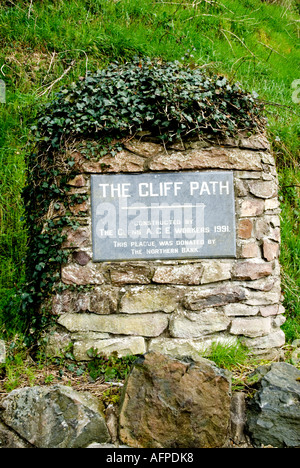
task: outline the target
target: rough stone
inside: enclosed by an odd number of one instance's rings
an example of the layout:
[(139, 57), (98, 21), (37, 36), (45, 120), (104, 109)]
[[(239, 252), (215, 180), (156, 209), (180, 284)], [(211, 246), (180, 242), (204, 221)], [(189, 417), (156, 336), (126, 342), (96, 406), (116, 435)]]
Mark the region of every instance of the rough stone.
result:
[(243, 217), (252, 217), (261, 215), (264, 211), (264, 202), (263, 200), (255, 199), (246, 199), (241, 202), (240, 211), (240, 216)]
[(0, 340), (0, 364), (1, 364), (5, 363), (6, 357), (6, 345), (4, 340)]
[(162, 313), (155, 313), (157, 314), (135, 315), (131, 314), (129, 315), (115, 314), (104, 316), (106, 315), (84, 314), (65, 314), (58, 318), (58, 323), (67, 329), (72, 332), (92, 331), (99, 332), (105, 332), (120, 335), (128, 335), (150, 337), (158, 336), (168, 327), (168, 319), (166, 315)]
[(233, 271), (233, 275), (235, 279), (244, 280), (253, 280), (261, 278), (267, 276), (271, 275), (273, 270), (273, 264), (264, 262), (257, 260), (255, 261), (248, 261), (238, 262), (235, 266)]
[(285, 343), (285, 335), (282, 330), (278, 330), (273, 332), (266, 336), (255, 338), (242, 338), (242, 342), (252, 351), (261, 350), (268, 350), (274, 348), (281, 348)]
[(91, 284), (96, 285), (100, 285), (104, 283), (104, 279), (103, 275), (101, 271), (99, 271), (99, 266), (96, 264), (90, 264), (83, 266), (76, 264), (72, 264), (62, 267), (61, 276), (62, 281), (66, 284), (85, 285), (89, 285)]
[(156, 143), (137, 140), (138, 139), (132, 139), (123, 143), (124, 147), (128, 150), (140, 156), (148, 158), (152, 157), (164, 151), (162, 145)]
[(124, 151), (118, 152), (115, 156), (107, 155), (103, 157), (98, 161), (85, 161), (80, 163), (79, 167), (83, 172), (90, 173), (94, 173), (113, 172), (117, 173), (124, 172), (140, 172), (144, 171), (145, 162), (144, 158), (125, 150)]
[(230, 439), (237, 445), (241, 445), (247, 442), (245, 434), (246, 418), (246, 403), (245, 399), (246, 395), (242, 392), (236, 392), (232, 395), (231, 404), (231, 410)]
[(86, 181), (83, 175), (81, 174), (76, 176), (74, 176), (76, 177), (68, 181), (68, 185), (75, 187), (85, 187), (86, 185)]
[(260, 312), (260, 308), (259, 307), (251, 306), (245, 304), (239, 303), (235, 303), (237, 304), (229, 304), (224, 307), (224, 313), (229, 316), (252, 316), (256, 315)]
[(171, 313), (176, 309), (184, 291), (181, 289), (173, 287), (165, 287), (160, 289), (158, 295), (156, 287), (140, 287), (138, 286), (130, 289), (122, 296), (120, 307), (120, 312), (128, 314), (157, 312), (161, 311), (167, 313)]
[(46, 350), (46, 355), (50, 357), (60, 357), (64, 356), (66, 351), (72, 343), (72, 341), (69, 333), (61, 332), (57, 331), (53, 331), (53, 332), (48, 333), (47, 337)]
[(119, 265), (114, 266), (110, 268), (110, 274), (112, 283), (117, 284), (150, 284), (151, 280), (152, 273), (151, 268), (147, 263), (141, 263), (137, 264), (126, 262), (126, 263)]
[(105, 285), (100, 287), (96, 286), (90, 291), (86, 293), (74, 293), (73, 291), (67, 290), (60, 294), (58, 294), (53, 298), (52, 309), (53, 314), (58, 315), (65, 313), (74, 313), (87, 312), (87, 311), (98, 314), (107, 314), (117, 312), (119, 290), (117, 288)]
[(236, 335), (241, 335), (253, 338), (264, 336), (270, 334), (271, 330), (271, 319), (268, 317), (240, 317), (232, 319), (232, 324), (230, 329), (230, 333)]
[(225, 305), (229, 303), (233, 303), (242, 301), (246, 296), (245, 289), (237, 286), (225, 285), (227, 286), (221, 286), (210, 288), (200, 288), (187, 293), (183, 301), (183, 304), (186, 309), (193, 310), (201, 310), (207, 308), (221, 306)]
[(203, 265), (184, 265), (182, 266), (163, 266), (157, 268), (153, 277), (153, 282), (158, 283), (167, 284), (190, 285), (200, 285), (203, 269)]
[(75, 230), (72, 228), (67, 228), (63, 231), (63, 235), (67, 237), (65, 241), (63, 242), (62, 247), (64, 249), (74, 248), (79, 249), (83, 247), (86, 247), (91, 245), (91, 234), (89, 229), (87, 228), (77, 228), (79, 229)]
[(78, 252), (73, 252), (73, 260), (80, 265), (83, 266), (87, 265), (91, 259), (90, 255), (87, 252), (83, 251), (76, 251)]
[(233, 262), (210, 261), (209, 263), (203, 262), (203, 273), (201, 281), (201, 284), (205, 284), (223, 281), (231, 279), (231, 271), (233, 266)]
[(221, 447), (226, 442), (230, 420), (230, 380), (223, 371), (206, 360), (192, 364), (184, 363), (156, 353), (145, 354), (145, 358), (137, 361), (127, 381), (124, 391), (121, 406), (119, 422), (120, 426), (120, 439), (124, 444), (137, 448), (208, 448)]
[(247, 408), (247, 431), (255, 447), (270, 446), (277, 448), (300, 448), (300, 370), (293, 366), (284, 362), (279, 362), (265, 367), (259, 368), (257, 390), (253, 397), (249, 402)]
[(175, 314), (170, 321), (170, 335), (177, 338), (199, 338), (217, 332), (223, 331), (227, 329), (231, 321), (229, 317), (225, 315), (222, 309), (214, 308), (210, 309), (206, 309), (202, 312), (185, 314), (180, 315)]
[(279, 304), (273, 304), (275, 305), (263, 306), (265, 307), (260, 307), (260, 313), (263, 317), (274, 316), (278, 315), (279, 314), (283, 314), (285, 310), (284, 307)]
[(68, 387), (60, 385), (55, 385), (48, 387), (28, 387), (12, 391), (2, 402), (4, 410), (1, 415), (3, 422), (17, 434), (36, 448), (84, 448), (94, 442), (103, 443), (111, 441), (101, 410), (98, 399), (86, 392), (80, 393)]
[(213, 147), (213, 148), (194, 150), (190, 150), (186, 152), (171, 152), (168, 154), (160, 154), (152, 158), (149, 164), (149, 168), (154, 171), (173, 170), (183, 170), (192, 169), (196, 170), (203, 169), (225, 169), (248, 170), (253, 170), (255, 171), (262, 170), (261, 157), (259, 153), (254, 153), (250, 151), (232, 148)]
[(280, 203), (277, 197), (276, 198), (272, 198), (268, 199), (265, 200), (265, 209), (266, 211), (271, 210), (275, 210), (279, 208), (280, 208)]
[(73, 351), (74, 356), (76, 360), (81, 361), (87, 361), (88, 359), (87, 351), (92, 348), (96, 349), (98, 352), (108, 356), (113, 353), (117, 353), (119, 357), (130, 355), (141, 355), (146, 353), (146, 347), (144, 338), (140, 337), (126, 337), (124, 338), (112, 338), (100, 340), (84, 341), (75, 341)]
[(0, 450), (1, 448), (8, 449), (25, 449), (34, 448), (33, 446), (28, 443), (20, 437), (13, 431), (6, 427), (5, 425), (0, 422)]
[(243, 239), (250, 239), (252, 234), (253, 224), (251, 220), (249, 219), (241, 219), (238, 226), (238, 236)]
[(261, 253), (259, 245), (255, 242), (249, 242), (242, 245), (241, 257), (244, 258), (259, 258), (261, 257)]
[(160, 353), (177, 359), (191, 359), (196, 362), (202, 360), (202, 356), (206, 353), (208, 353), (211, 348), (212, 344), (220, 344), (225, 346), (232, 345), (232, 346), (237, 345), (238, 341), (237, 337), (232, 336), (220, 333), (218, 333), (212, 339), (206, 336), (202, 339), (196, 339), (196, 340), (180, 338), (172, 338), (162, 337), (151, 339), (149, 345), (149, 351)]
[(250, 182), (249, 185), (250, 192), (257, 197), (265, 199), (273, 198), (277, 193), (278, 187), (277, 189), (277, 184), (276, 184), (272, 181), (256, 181), (254, 182)]
[(265, 240), (263, 243), (263, 254), (264, 258), (268, 261), (271, 261), (279, 257), (279, 244)]

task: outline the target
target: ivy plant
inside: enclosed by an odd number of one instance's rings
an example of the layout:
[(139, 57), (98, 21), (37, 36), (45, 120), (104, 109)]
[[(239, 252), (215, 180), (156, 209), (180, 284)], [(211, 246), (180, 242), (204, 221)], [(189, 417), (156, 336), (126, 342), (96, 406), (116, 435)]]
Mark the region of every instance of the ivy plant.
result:
[[(177, 62), (163, 62), (146, 58), (136, 58), (131, 62), (123, 64), (115, 63), (60, 90), (53, 101), (42, 107), (32, 128), (33, 150), (28, 158), (28, 184), (24, 192), (29, 238), (27, 265), (27, 283), (22, 295), (23, 311), (35, 310), (35, 314), (30, 313), (31, 322), (42, 324), (47, 322), (40, 314), (39, 304), (53, 294), (55, 285), (59, 283), (60, 266), (67, 261), (68, 253), (61, 248), (64, 239), (64, 228), (71, 225), (76, 229), (69, 206), (68, 181), (77, 174), (74, 161), (67, 158), (65, 149), (69, 139), (78, 142), (87, 141), (82, 149), (88, 157), (107, 154), (107, 147), (112, 156), (122, 149), (119, 142), (114, 148), (113, 141), (120, 141), (141, 131), (146, 131), (159, 138), (166, 144), (175, 140), (212, 134), (230, 136), (239, 131), (253, 132), (263, 125), (262, 106), (252, 95), (243, 91), (238, 84), (232, 83), (224, 76), (207, 75), (197, 68), (192, 69)], [(64, 216), (55, 215), (55, 210), (59, 210), (64, 207)], [(71, 199), (71, 205), (76, 201), (74, 195)]]

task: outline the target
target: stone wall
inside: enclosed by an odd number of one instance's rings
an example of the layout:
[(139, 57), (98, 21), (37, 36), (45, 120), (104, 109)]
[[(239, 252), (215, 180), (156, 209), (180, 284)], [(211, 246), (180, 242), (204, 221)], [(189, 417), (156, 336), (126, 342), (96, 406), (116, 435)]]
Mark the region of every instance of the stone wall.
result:
[[(93, 347), (106, 354), (117, 351), (120, 356), (128, 354), (142, 354), (151, 350), (179, 357), (189, 355), (195, 359), (214, 342), (235, 343), (238, 338), (256, 353), (264, 354), (278, 350), (285, 343), (285, 336), (280, 327), (284, 322), (281, 292), (279, 256), (280, 248), (280, 226), (277, 172), (268, 141), (264, 135), (222, 141), (210, 140), (181, 142), (166, 148), (150, 137), (143, 136), (128, 140), (115, 156), (107, 155), (100, 159), (87, 157), (83, 143), (68, 150), (67, 156), (73, 158), (77, 176), (68, 182), (71, 213), (79, 226), (75, 229), (70, 227), (65, 230), (66, 239), (62, 247), (70, 251), (69, 262), (61, 268), (61, 282), (66, 289), (52, 298), (51, 311), (56, 318), (57, 328), (49, 335), (49, 352), (55, 353), (71, 340), (74, 346), (74, 355), (77, 360), (87, 360), (87, 350)], [(233, 171), (235, 187), (237, 255), (234, 259), (205, 259), (165, 261), (136, 261), (92, 263), (90, 174), (113, 173), (136, 173), (160, 171), (182, 171), (223, 170)], [(48, 217), (62, 216), (64, 211), (51, 208)]]

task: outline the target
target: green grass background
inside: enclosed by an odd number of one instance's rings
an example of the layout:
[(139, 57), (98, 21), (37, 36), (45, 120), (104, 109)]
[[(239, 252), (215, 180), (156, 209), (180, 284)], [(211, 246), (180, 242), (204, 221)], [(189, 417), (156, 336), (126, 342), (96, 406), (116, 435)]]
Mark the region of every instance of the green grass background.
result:
[(292, 98), (294, 80), (300, 80), (300, 4), (293, 0), (271, 1), (251, 0), (176, 0), (172, 1), (152, 0), (57, 0), (10, 1), (0, 0), (0, 79), (6, 83), (6, 104), (0, 104), (0, 335), (11, 336), (24, 331), (22, 314), (18, 313), (20, 301), (19, 289), (24, 281), (24, 271), (27, 237), (23, 218), (22, 189), (26, 181), (26, 157), (31, 126), (40, 105), (52, 99), (60, 87), (84, 77), (87, 71), (94, 71), (116, 60), (123, 62), (139, 55), (179, 61), (222, 74), (240, 83), (247, 91), (254, 92), (266, 103), (267, 128), (276, 158), (280, 182), (282, 248), (281, 252), (282, 280), (287, 320), (283, 326), (288, 342), (300, 337), (300, 289), (299, 284), (300, 262), (300, 200), (299, 152), (300, 146), (300, 107)]

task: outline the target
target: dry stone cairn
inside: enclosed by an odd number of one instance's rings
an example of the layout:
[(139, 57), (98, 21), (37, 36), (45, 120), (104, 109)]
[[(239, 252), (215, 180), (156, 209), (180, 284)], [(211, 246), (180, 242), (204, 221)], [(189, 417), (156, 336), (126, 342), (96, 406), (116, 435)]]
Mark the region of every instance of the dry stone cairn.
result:
[[(27, 209), (32, 228), (28, 277), (29, 291), (26, 295), (29, 304), (38, 303), (37, 316), (52, 316), (57, 324), (48, 335), (48, 353), (53, 354), (61, 353), (71, 342), (76, 360), (87, 360), (87, 350), (94, 348), (105, 355), (116, 351), (120, 356), (157, 351), (176, 357), (189, 356), (196, 359), (215, 342), (235, 344), (239, 339), (255, 354), (276, 354), (286, 340), (280, 327), (284, 322), (280, 278), (280, 210), (278, 196), (278, 182), (275, 163), (259, 112), (260, 106), (237, 86), (229, 83), (225, 77), (205, 78), (199, 70), (187, 70), (176, 64), (158, 64), (148, 59), (137, 59), (130, 64), (112, 66), (61, 92), (57, 100), (40, 116), (37, 128), (37, 154), (31, 155), (32, 187), (28, 189)], [(121, 224), (117, 233), (103, 225), (99, 233), (95, 225), (94, 182), (105, 175), (111, 179), (135, 175), (135, 180), (153, 180), (159, 176), (176, 178), (176, 189), (183, 186), (188, 177), (231, 177), (233, 191), (230, 222), (213, 225), (211, 230), (201, 224), (200, 214), (195, 230), (202, 229), (204, 253), (199, 250), (200, 240), (193, 244), (192, 231), (184, 237), (160, 238), (165, 244), (155, 243), (151, 237), (133, 234), (124, 240)], [(102, 183), (103, 195), (120, 200), (128, 196), (128, 185), (117, 184), (109, 191), (107, 183)], [(222, 238), (231, 231), (231, 252), (225, 255), (212, 253), (216, 233), (222, 249)], [(203, 192), (208, 196), (215, 195), (217, 181), (204, 182), (199, 193), (199, 203)], [(168, 197), (168, 185), (161, 185), (156, 200), (160, 207)], [(142, 186), (141, 197), (152, 196), (154, 189), (151, 184)], [(107, 252), (100, 244), (113, 236), (114, 248)], [(196, 221), (192, 215), (185, 215), (184, 227)], [(208, 209), (212, 217), (219, 206), (217, 202)], [(127, 216), (127, 224), (138, 222)], [(224, 193), (220, 191), (218, 201)]]
[[(284, 309), (281, 303), (280, 270), (279, 260), (280, 244), (280, 213), (278, 197), (278, 184), (274, 160), (265, 136), (257, 135), (251, 138), (225, 141), (188, 141), (181, 145), (165, 149), (162, 145), (141, 136), (125, 143), (125, 149), (113, 157), (107, 156), (98, 161), (88, 160), (79, 149), (73, 148), (71, 153), (80, 174), (68, 182), (72, 194), (85, 195), (85, 201), (72, 207), (74, 217), (80, 226), (75, 230), (71, 227), (65, 230), (66, 239), (62, 247), (70, 252), (68, 263), (63, 266), (60, 273), (61, 283), (71, 287), (53, 297), (51, 307), (59, 325), (55, 334), (50, 336), (50, 343), (59, 343), (58, 336), (63, 337), (63, 345), (69, 338), (74, 344), (74, 355), (79, 361), (87, 358), (87, 350), (93, 347), (104, 353), (117, 351), (119, 355), (142, 354), (151, 349), (178, 357), (186, 354), (195, 358), (214, 342), (235, 343), (238, 338), (255, 353), (263, 353), (278, 349), (284, 344), (285, 339), (280, 327), (284, 322)], [(143, 261), (109, 262), (93, 263), (90, 188), (90, 178), (91, 174), (169, 171), (210, 170), (232, 171), (234, 176), (235, 196), (237, 258)]]

